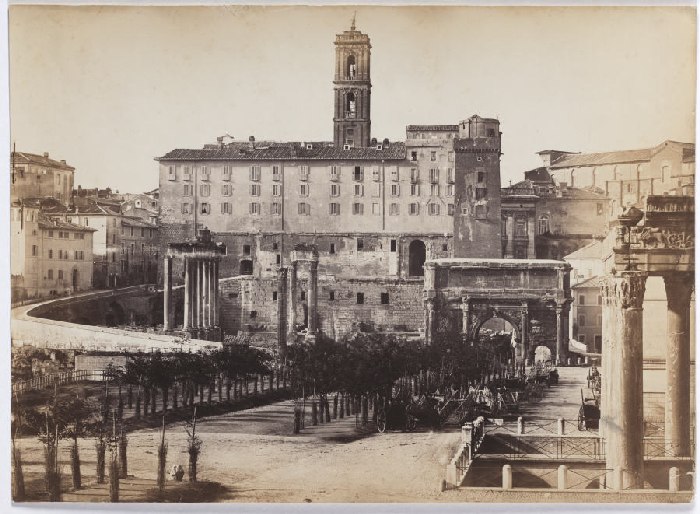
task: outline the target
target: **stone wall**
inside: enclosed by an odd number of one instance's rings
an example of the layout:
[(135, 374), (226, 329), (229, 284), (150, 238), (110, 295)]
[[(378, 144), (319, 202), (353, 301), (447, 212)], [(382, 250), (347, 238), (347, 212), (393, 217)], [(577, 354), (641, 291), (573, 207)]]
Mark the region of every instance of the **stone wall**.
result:
[[(422, 278), (410, 279), (386, 278), (339, 278), (329, 275), (320, 275), (318, 286), (318, 321), (321, 332), (334, 339), (340, 338), (359, 325), (366, 330), (406, 332), (417, 332), (423, 328)], [(235, 334), (241, 331), (259, 339), (276, 339), (277, 319), (277, 279), (258, 279), (254, 277), (235, 277), (220, 282), (221, 300), (221, 321), (225, 333)], [(296, 291), (296, 316), (299, 324), (306, 325), (306, 295), (308, 280), (306, 269), (300, 265)], [(358, 293), (363, 294), (362, 303), (358, 304)], [(382, 294), (388, 295), (383, 299), (389, 303), (382, 303)]]

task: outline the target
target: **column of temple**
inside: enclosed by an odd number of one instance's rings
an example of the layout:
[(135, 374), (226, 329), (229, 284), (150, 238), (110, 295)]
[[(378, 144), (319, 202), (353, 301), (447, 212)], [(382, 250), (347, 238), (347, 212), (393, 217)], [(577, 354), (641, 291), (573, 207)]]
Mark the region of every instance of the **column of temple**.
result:
[(608, 383), (604, 390), (606, 396), (601, 400), (608, 405), (604, 410), (607, 417), (605, 425), (606, 451), (606, 468), (611, 469), (622, 469), (622, 483), (613, 486), (620, 489), (635, 489), (643, 487), (644, 476), (643, 375), (643, 305), (646, 276), (643, 272), (625, 271), (607, 278), (610, 313), (616, 317), (614, 327), (603, 327), (606, 332), (613, 328), (614, 334), (606, 333), (609, 348), (605, 356), (609, 363), (603, 363), (603, 381)]
[(566, 349), (565, 347), (568, 343), (568, 341), (565, 342), (565, 328), (568, 329), (568, 325), (565, 325), (564, 314), (565, 304), (562, 302), (557, 302), (556, 309), (556, 363), (559, 365), (563, 364), (566, 358)]
[(463, 342), (467, 342), (469, 338), (470, 309), (470, 297), (466, 296), (462, 298), (461, 302), (462, 318), (462, 326), (461, 330), (462, 338)]
[(527, 358), (529, 351), (529, 311), (527, 302), (523, 302), (522, 306), (521, 333), (521, 339), (520, 343), (521, 347), (521, 368), (524, 372), (525, 361)]
[(192, 280), (191, 263), (189, 258), (185, 256), (184, 261), (185, 276), (184, 283), (185, 281), (184, 302), (184, 317), (183, 326), (184, 330), (188, 330), (192, 325), (192, 303), (191, 299), (192, 295)]
[(435, 310), (435, 302), (434, 298), (429, 297), (425, 299), (425, 341), (427, 345), (432, 344), (434, 328)]
[(508, 213), (506, 216), (506, 238), (507, 236), (506, 248), (504, 258), (514, 258), (514, 229), (513, 227), (514, 223), (514, 219), (512, 213)]
[(164, 260), (164, 274), (163, 272), (164, 284), (163, 290), (164, 298), (164, 330), (169, 332), (173, 327), (173, 315), (174, 315), (172, 303), (172, 256), (166, 256)]
[(277, 310), (277, 340), (280, 357), (284, 357), (286, 351), (287, 341), (287, 268), (281, 267), (278, 270), (277, 299), (278, 297)]
[(288, 304), (288, 316), (287, 343), (296, 343), (296, 302), (297, 270), (298, 262), (293, 261), (289, 270)]
[(435, 309), (435, 298), (436, 294), (435, 290), (436, 268), (434, 263), (426, 263), (424, 266), (424, 313), (425, 343), (430, 344), (432, 343), (434, 331)]
[(202, 261), (198, 259), (194, 261), (196, 271), (196, 279), (195, 281), (196, 285), (195, 289), (196, 301), (195, 324), (195, 328), (199, 329), (202, 327), (203, 295), (203, 278)]
[(209, 293), (210, 285), (210, 262), (207, 260), (202, 260), (201, 266), (202, 266), (202, 317), (202, 323), (201, 327), (206, 329), (210, 327), (210, 297)]
[(213, 274), (212, 272), (213, 280), (213, 286), (212, 307), (212, 318), (213, 326), (219, 327), (219, 304), (218, 300), (219, 294), (219, 260), (218, 258), (213, 261)]
[(317, 293), (318, 271), (318, 261), (311, 261), (310, 263), (308, 289), (307, 293), (308, 315), (308, 334), (316, 334), (318, 330), (317, 327)]
[(665, 413), (665, 436), (667, 449), (670, 455), (676, 457), (691, 457), (690, 439), (691, 435), (690, 390), (691, 377), (690, 368), (690, 302), (693, 285), (693, 273), (672, 273), (664, 276), (667, 304), (666, 390)]

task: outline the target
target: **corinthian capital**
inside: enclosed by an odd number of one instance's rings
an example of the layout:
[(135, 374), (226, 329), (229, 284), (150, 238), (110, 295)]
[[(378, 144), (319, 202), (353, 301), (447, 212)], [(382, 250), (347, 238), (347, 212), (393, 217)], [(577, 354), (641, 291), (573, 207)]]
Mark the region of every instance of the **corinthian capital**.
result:
[(647, 274), (642, 272), (633, 272), (625, 271), (613, 276), (604, 277), (603, 286), (603, 295), (607, 303), (611, 303), (622, 308), (641, 308), (644, 300), (645, 288)]

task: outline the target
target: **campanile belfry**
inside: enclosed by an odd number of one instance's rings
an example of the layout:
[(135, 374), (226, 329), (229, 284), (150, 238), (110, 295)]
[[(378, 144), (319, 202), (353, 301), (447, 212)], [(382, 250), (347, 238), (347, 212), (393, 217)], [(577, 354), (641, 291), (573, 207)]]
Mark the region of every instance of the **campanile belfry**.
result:
[(334, 88), (334, 144), (340, 148), (347, 147), (365, 147), (369, 145), (371, 124), (370, 109), (370, 94), (371, 90), (370, 69), (370, 38), (356, 29), (354, 17), (350, 30), (337, 35), (335, 43), (336, 49)]

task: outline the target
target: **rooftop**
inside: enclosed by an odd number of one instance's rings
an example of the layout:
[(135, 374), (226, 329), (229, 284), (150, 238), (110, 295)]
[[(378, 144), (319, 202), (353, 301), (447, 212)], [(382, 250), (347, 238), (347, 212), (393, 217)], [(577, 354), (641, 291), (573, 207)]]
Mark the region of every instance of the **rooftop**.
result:
[(571, 285), (572, 289), (591, 288), (600, 288), (603, 284), (603, 277), (599, 276), (595, 276), (587, 279), (581, 282)]
[(421, 131), (432, 132), (458, 132), (460, 126), (456, 125), (409, 125), (405, 128), (407, 132), (412, 132), (416, 131), (421, 132)]
[(348, 149), (339, 148), (328, 142), (309, 143), (291, 142), (237, 142), (224, 145), (206, 145), (201, 149), (175, 149), (156, 159), (158, 161), (264, 161), (275, 160), (279, 161), (326, 160), (404, 160), (406, 156), (405, 143), (399, 142), (384, 144), (379, 143), (381, 150), (377, 146), (363, 147), (355, 147)]
[(67, 171), (73, 171), (76, 169), (68, 165), (67, 165), (65, 161), (58, 161), (50, 158), (48, 153), (41, 155), (25, 152), (13, 152), (12, 156), (14, 164), (34, 164), (47, 167), (58, 168)]
[(640, 162), (648, 162), (657, 153), (669, 145), (678, 147), (682, 149), (685, 157), (688, 149), (693, 149), (694, 155), (694, 144), (690, 143), (684, 143), (668, 140), (655, 147), (633, 150), (626, 150), (597, 153), (581, 153), (564, 155), (559, 157), (552, 162), (550, 168), (564, 168), (582, 166), (599, 166), (611, 164), (631, 163)]
[(54, 229), (65, 230), (69, 230), (83, 232), (94, 232), (97, 230), (91, 227), (83, 226), (67, 222), (59, 219), (55, 219), (45, 215), (40, 214), (39, 221), (39, 227), (42, 229), (46, 229), (50, 230)]
[(568, 255), (564, 256), (564, 260), (595, 259), (602, 259), (602, 242), (598, 241), (595, 241), (575, 251)]

